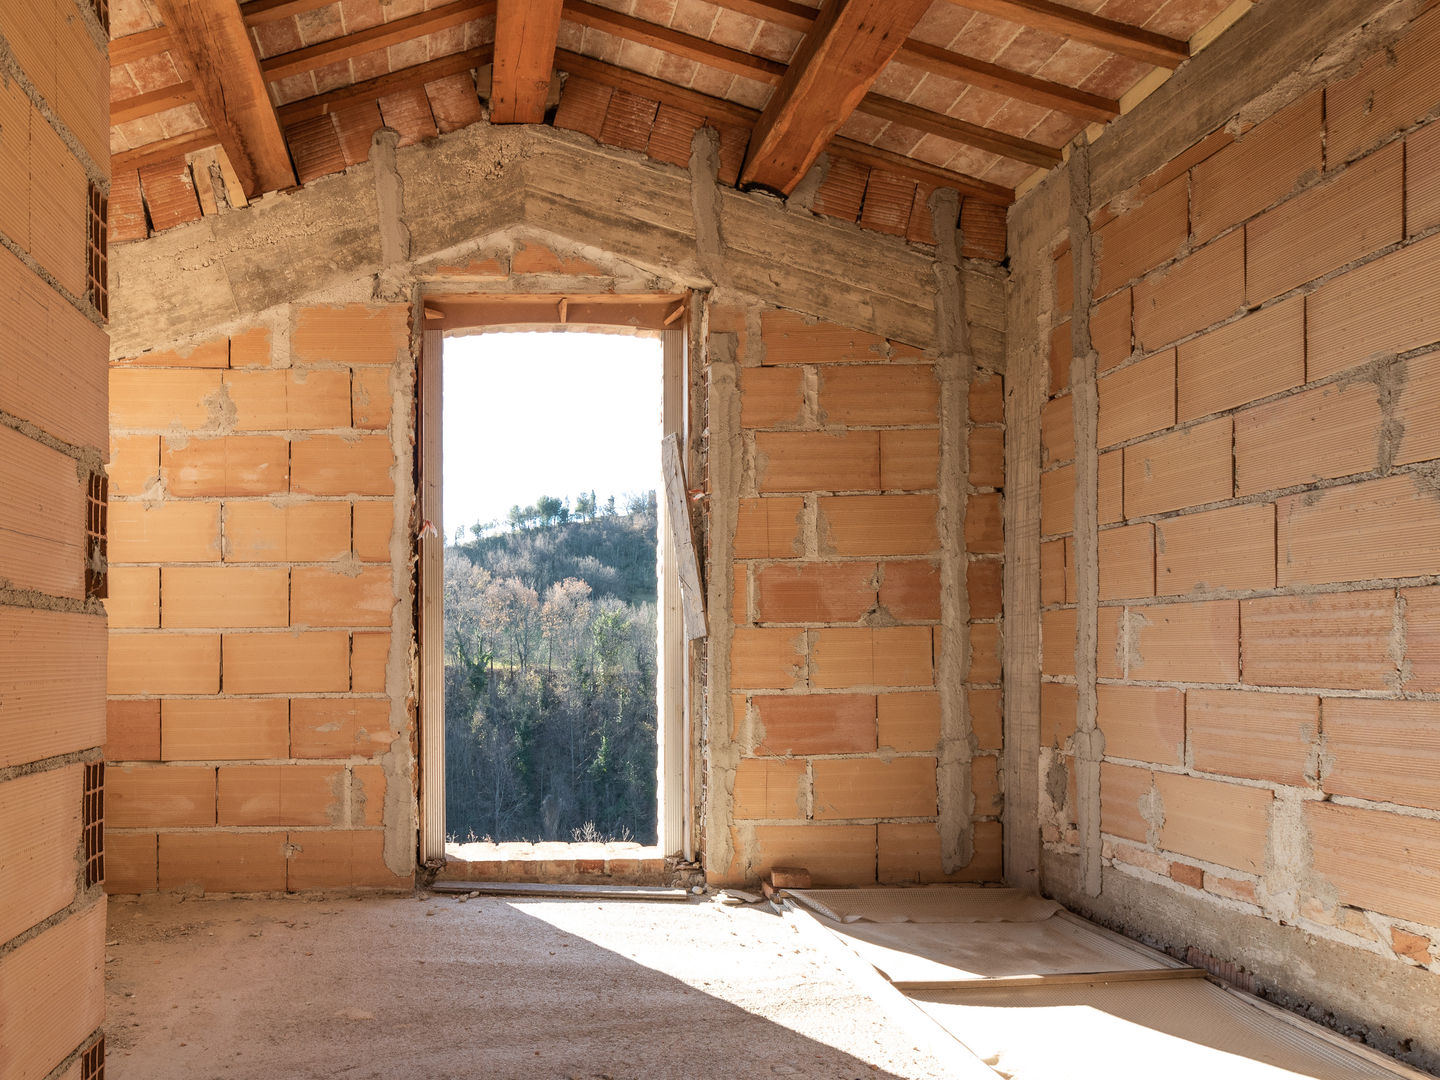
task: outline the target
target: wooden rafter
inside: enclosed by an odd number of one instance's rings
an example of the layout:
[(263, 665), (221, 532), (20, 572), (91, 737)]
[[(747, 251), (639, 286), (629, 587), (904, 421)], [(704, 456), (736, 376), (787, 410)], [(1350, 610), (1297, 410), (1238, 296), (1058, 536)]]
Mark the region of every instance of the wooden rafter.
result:
[(498, 0), (497, 8), (491, 102), (491, 121), (497, 123), (538, 123), (543, 121), (552, 72), (562, 9), (562, 0)]
[(1190, 57), (1189, 43), (1047, 0), (950, 0), (958, 5), (974, 11), (997, 16), (1024, 26), (1081, 41), (1155, 66), (1173, 69)]
[(234, 0), (155, 0), (156, 7), (173, 37), (172, 56), (193, 85), (198, 103), (235, 169), (247, 198), (294, 185), (296, 180), (289, 153), (241, 14)]
[(1061, 151), (1036, 142), (976, 125), (906, 103), (868, 94), (858, 105), (857, 111), (922, 132), (981, 149), (991, 153), (1047, 168), (1057, 165), (1062, 159)]
[(144, 145), (134, 149), (113, 154), (111, 158), (111, 171), (115, 174), (144, 167), (162, 161), (175, 158), (216, 145), (220, 141), (216, 132), (209, 127)]
[(390, 94), (422, 86), (436, 80), (482, 67), (491, 62), (492, 46), (486, 45), (402, 69), (281, 106), (277, 111), (283, 126), (288, 128), (300, 122), (322, 116), (356, 102), (373, 101)]
[[(564, 50), (557, 50), (556, 65), (560, 70), (675, 107), (701, 117), (750, 129), (758, 122), (760, 113), (743, 105), (665, 82), (659, 79)], [(929, 187), (951, 187), (970, 197), (1001, 206), (1014, 202), (1012, 189), (841, 137), (832, 140), (827, 152), (833, 157), (844, 158), (887, 171)]]
[(274, 21), (330, 6), (336, 0), (249, 0), (241, 5), (242, 16), (247, 26), (252, 26)]
[(159, 54), (171, 48), (172, 40), (169, 27), (161, 26), (149, 30), (123, 36), (112, 40), (110, 44), (109, 53), (110, 65), (114, 67)]
[(741, 185), (756, 185), (788, 194), (806, 173), (904, 43), (910, 31), (930, 6), (930, 0), (826, 0), (757, 125), (740, 176)]
[(452, 0), (452, 2), (409, 16), (269, 58), (260, 63), (266, 79), (275, 81), (330, 65), (481, 18), (494, 12), (496, 0)]
[(115, 126), (182, 106), (195, 103), (196, 99), (193, 84), (186, 81), (148, 93), (112, 102), (110, 109), (110, 123)]

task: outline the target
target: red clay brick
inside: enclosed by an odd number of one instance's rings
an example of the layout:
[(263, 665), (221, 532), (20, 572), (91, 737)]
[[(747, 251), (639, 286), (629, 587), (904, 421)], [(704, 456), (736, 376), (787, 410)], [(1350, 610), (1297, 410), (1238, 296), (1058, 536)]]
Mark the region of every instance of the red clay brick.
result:
[(108, 895), (123, 895), (155, 891), (157, 887), (157, 836), (156, 832), (128, 833), (109, 831), (105, 836), (105, 890)]
[(1097, 687), (1098, 703), (1098, 724), (1105, 737), (1105, 754), (1110, 757), (1176, 765), (1183, 764), (1186, 726), (1185, 696), (1180, 690), (1103, 684)]
[(1363, 592), (1260, 598), (1241, 601), (1243, 681), (1255, 685), (1381, 689), (1391, 686), (1396, 677), (1396, 665), (1388, 650), (1394, 626), (1395, 595), (1391, 591)]
[(350, 372), (340, 370), (298, 371), (292, 370), (246, 370), (227, 372), (224, 377), (225, 388), (235, 407), (235, 431), (274, 431), (300, 429), (350, 427), (352, 415)]
[(999, 554), (1003, 552), (1003, 509), (1002, 496), (998, 493), (980, 493), (969, 495), (966, 500), (965, 538), (967, 551), (973, 554)]
[(412, 875), (396, 875), (384, 861), (385, 832), (378, 830), (322, 830), (290, 833), (286, 839), (289, 850), (287, 886), (290, 890), (361, 887), (409, 890), (413, 882)]
[[(351, 424), (358, 429), (383, 430), (389, 427), (393, 401), (390, 386), (391, 370), (380, 368), (358, 368), (351, 374), (350, 402)], [(314, 424), (318, 427), (326, 425)], [(345, 426), (343, 422), (339, 426)]]
[(350, 552), (350, 506), (339, 502), (303, 502), (279, 506), (263, 501), (227, 502), (225, 509), (225, 558), (227, 562), (298, 562), (329, 561), (343, 557)]
[(1216, 601), (1149, 606), (1129, 610), (1133, 638), (1130, 649), (1129, 670), (1131, 677), (1146, 680), (1230, 683), (1239, 680), (1240, 620), (1237, 601), (1220, 600)]
[(911, 882), (918, 883), (947, 882), (989, 883), (1002, 880), (1003, 846), (1001, 824), (993, 821), (980, 821), (973, 824), (973, 857), (969, 863), (950, 874), (944, 873), (938, 827), (931, 823), (882, 823), (878, 825), (878, 875), (881, 882), (894, 884)]
[(136, 827), (143, 828), (215, 825), (215, 769), (211, 767), (185, 767), (150, 765), (126, 765), (106, 769), (106, 824), (117, 828)]
[(1314, 781), (1308, 774), (1310, 755), (1319, 730), (1319, 700), (1315, 696), (1260, 693), (1249, 691), (1191, 690), (1186, 695), (1186, 725), (1194, 769), (1201, 771), (1302, 786)]
[(109, 638), (107, 674), (107, 690), (112, 695), (169, 694), (210, 694), (218, 691), (220, 674), (220, 638), (218, 634), (183, 634), (138, 632), (134, 633), (112, 633)]
[[(928, 561), (894, 561), (881, 564), (880, 575), (879, 603), (895, 618), (906, 621), (938, 621), (940, 617), (940, 574), (938, 564)], [(974, 599), (972, 595), (972, 616)]]
[(366, 303), (301, 309), (297, 315), (291, 342), (292, 359), (295, 364), (329, 363), (393, 365), (399, 358), (409, 356), (409, 305), (370, 306)]
[(1104, 833), (1142, 842), (1147, 840), (1147, 822), (1140, 809), (1141, 803), (1151, 792), (1154, 774), (1149, 770), (1102, 762), (1100, 768), (1101, 828)]
[[(999, 751), (1003, 746), (1002, 690), (996, 688), (968, 687), (966, 695), (971, 718), (972, 729), (977, 739), (977, 749), (988, 751)], [(919, 747), (926, 750), (932, 747)]]
[(940, 737), (941, 715), (939, 696), (936, 692), (881, 693), (877, 698), (877, 733), (878, 745), (896, 751), (935, 751)]
[(1164, 849), (1240, 870), (1258, 873), (1264, 870), (1269, 811), (1274, 795), (1268, 790), (1166, 773), (1155, 773), (1154, 780), (1164, 808), (1164, 821), (1160, 831), (1160, 846)]
[(159, 700), (109, 700), (106, 704), (106, 720), (104, 754), (107, 761), (159, 761), (161, 751), (161, 710)]
[(240, 436), (202, 439), (163, 439), (160, 461), (162, 479), (169, 495), (184, 497), (229, 496), (251, 496), (283, 493), (288, 490), (290, 445), (285, 438), (274, 436)]
[(820, 374), (819, 404), (821, 423), (874, 426), (936, 423), (939, 410), (939, 387), (932, 364), (917, 364), (900, 367), (885, 365), (865, 365), (823, 369)]
[(1124, 519), (1123, 504), (1123, 474), (1124, 450), (1117, 450), (1099, 454), (1098, 475), (1098, 518), (1101, 525), (1117, 523)]
[(806, 818), (806, 798), (803, 786), (807, 775), (807, 765), (804, 759), (746, 758), (739, 762), (733, 783), (732, 802), (734, 817), (739, 820), (754, 819), (788, 820)]
[(880, 486), (880, 433), (872, 431), (853, 431), (841, 436), (818, 432), (760, 432), (755, 437), (758, 485), (762, 492), (862, 490), (877, 490)]
[(1228, 418), (1221, 418), (1128, 446), (1124, 450), (1124, 504), (1126, 517), (1156, 514), (1228, 498), (1232, 495), (1232, 421)]
[(1246, 272), (1246, 244), (1244, 235), (1237, 232), (1214, 242), (1195, 252), (1157, 278), (1137, 284), (1134, 291), (1134, 329), (1136, 348), (1142, 352), (1151, 352), (1216, 323), (1235, 313), (1245, 302)]
[(245, 826), (338, 824), (343, 811), (345, 772), (343, 768), (326, 765), (223, 765), (218, 768), (217, 812), (219, 824)]
[(1042, 673), (1048, 675), (1073, 676), (1075, 672), (1076, 611), (1072, 608), (1042, 612)]
[(762, 337), (765, 344), (765, 365), (877, 360), (885, 357), (887, 348), (883, 339), (868, 333), (814, 320), (797, 313), (781, 310), (773, 310), (762, 313)]
[(972, 376), (969, 393), (969, 412), (972, 422), (978, 424), (1004, 423), (1004, 400), (1003, 377), (997, 374), (976, 371)]
[(739, 558), (792, 558), (801, 554), (800, 522), (805, 504), (801, 498), (784, 497), (780, 498), (740, 498), (733, 543), (734, 557)]
[(1096, 295), (1102, 296), (1131, 281), (1177, 254), (1188, 235), (1188, 177), (1182, 176), (1161, 188), (1141, 206), (1124, 214), (1096, 232), (1097, 262), (1099, 271)]
[(1425, 588), (1400, 590), (1400, 597), (1405, 606), (1406, 639), (1405, 662), (1409, 671), (1408, 690), (1440, 690), (1440, 587)]
[(224, 635), (224, 687), (230, 693), (336, 692), (350, 689), (350, 636), (340, 630), (284, 633), (228, 633)]
[(156, 628), (160, 625), (159, 596), (160, 571), (158, 567), (131, 567), (115, 566), (109, 568), (107, 576), (108, 594), (104, 602), (109, 626), (113, 628)]
[(756, 695), (753, 705), (764, 734), (754, 752), (758, 755), (861, 753), (876, 749), (876, 699), (873, 695), (827, 694), (823, 695)]
[(936, 815), (936, 759), (932, 757), (899, 757), (886, 761), (871, 758), (821, 759), (812, 762), (814, 781), (814, 816), (816, 820), (868, 818), (924, 817)]
[(1166, 519), (1156, 524), (1157, 591), (1161, 596), (1219, 589), (1268, 589), (1276, 586), (1276, 529), (1273, 503), (1236, 506)]
[(320, 495), (388, 495), (393, 493), (391, 470), (396, 464), (389, 437), (385, 435), (362, 435), (351, 438), (335, 435), (317, 435), (296, 441), (291, 445), (291, 491)]
[(1099, 534), (1098, 554), (1099, 570), (1099, 600), (1109, 600), (1153, 596), (1155, 592), (1155, 527), (1147, 522), (1135, 525), (1103, 530)]
[(1440, 821), (1430, 820), (1321, 802), (1304, 803), (1305, 820), (1311, 834), (1314, 871), (1333, 886), (1339, 902), (1428, 925), (1440, 925)]
[(195, 886), (209, 892), (266, 892), (283, 890), (286, 886), (286, 836), (284, 832), (249, 832), (243, 833), (201, 832), (161, 833), (158, 846), (158, 882), (160, 890), (169, 891)]
[(75, 852), (81, 841), (84, 769), (79, 763), (22, 776), (0, 783), (0, 821), (6, 822), (0, 852), (8, 873), (0, 881), (0, 935), (9, 940), (68, 906), (77, 894)]
[(1067, 741), (1076, 729), (1077, 688), (1074, 684), (1047, 682), (1042, 682), (1040, 697), (1040, 741), (1042, 746), (1064, 748)]
[(1406, 137), (1406, 235), (1412, 237), (1440, 223), (1440, 124), (1433, 122)]
[(297, 567), (291, 573), (291, 626), (389, 626), (396, 602), (389, 566), (365, 567), (352, 575), (317, 567)]
[(288, 757), (290, 743), (288, 702), (283, 699), (166, 699), (161, 707), (161, 747), (159, 756), (164, 760), (244, 760)]
[[(937, 429), (904, 429), (878, 431), (880, 447), (880, 488), (889, 491), (914, 491), (933, 490), (938, 487), (939, 458), (940, 454), (939, 433)], [(971, 482), (980, 487), (993, 480), (998, 454), (993, 453), (989, 460), (978, 460), (972, 455)], [(986, 469), (987, 463), (991, 471), (984, 481), (975, 479), (974, 468)], [(1000, 444), (1000, 433), (996, 430), (979, 434), (991, 435), (997, 451)], [(1003, 482), (1003, 464), (998, 482)], [(972, 432), (972, 446), (976, 434)]]
[[(6, 1075), (21, 1080), (35, 1080), (46, 1076), (64, 1077), (57, 1066), (105, 1023), (106, 904), (94, 903), (47, 927), (0, 958), (0, 1009), (5, 1017)], [(72, 15), (72, 21), (84, 27), (82, 20)]]
[(1133, 290), (1126, 289), (1093, 306), (1091, 310), (1090, 332), (1092, 345), (1097, 354), (1097, 372), (1102, 373), (1118, 365), (1132, 354)]
[(1040, 549), (1041, 605), (1063, 604), (1067, 602), (1069, 598), (1067, 587), (1071, 579), (1067, 566), (1067, 551), (1070, 545), (1070, 537), (1042, 543)]
[(297, 758), (372, 757), (388, 752), (394, 739), (390, 726), (390, 704), (388, 700), (356, 698), (295, 698), (290, 703), (290, 756)]
[(391, 639), (390, 632), (356, 633), (351, 634), (351, 689), (356, 693), (381, 692), (387, 689), (387, 668)]
[(1217, 329), (1178, 347), (1177, 378), (1177, 419), (1182, 422), (1219, 412), (1301, 385), (1306, 379), (1306, 299), (1295, 297)]
[(770, 428), (796, 425), (802, 421), (804, 411), (803, 368), (743, 368), (740, 373), (741, 395), (741, 425), (746, 428)]
[(126, 437), (122, 436), (112, 437), (110, 445), (110, 458), (106, 470), (110, 483), (111, 496), (138, 495), (159, 476), (159, 437), (152, 435)]
[(1043, 465), (1057, 464), (1072, 460), (1075, 454), (1074, 431), (1074, 408), (1072, 396), (1068, 393), (1056, 397), (1047, 402), (1041, 411), (1041, 445)]
[(1098, 444), (1103, 447), (1126, 441), (1172, 426), (1175, 422), (1175, 350), (1167, 350), (1098, 379), (1099, 412), (1098, 417)]
[(106, 631), (103, 617), (0, 606), (0, 655), (4, 656), (3, 690), (6, 719), (0, 727), (0, 769), (101, 745), (105, 737), (105, 664)]
[(1395, 456), (1397, 464), (1408, 464), (1440, 458), (1440, 426), (1432, 421), (1440, 407), (1440, 355), (1431, 355), (1413, 358), (1397, 366), (1397, 378), (1402, 383), (1394, 417), (1404, 429)]
[(819, 688), (844, 688), (860, 686), (922, 686), (931, 684), (933, 677), (933, 645), (929, 626), (913, 627), (865, 628), (835, 628), (810, 631), (810, 685)]
[(764, 622), (856, 622), (876, 604), (876, 568), (874, 563), (806, 563), (802, 564), (767, 566), (757, 573), (759, 621)]
[(1440, 491), (1418, 474), (1396, 476), (1287, 497), (1278, 502), (1279, 585), (1310, 584), (1425, 575), (1432, 572), (1440, 559)]
[(815, 886), (872, 884), (876, 879), (876, 825), (805, 824), (797, 826), (755, 826), (753, 832), (755, 843), (755, 862), (749, 867), (750, 877), (764, 877), (772, 866), (804, 866), (809, 869)]
[[(970, 602), (970, 614), (972, 619), (985, 619), (999, 617), (1002, 611), (1003, 561), (999, 559), (972, 559), (967, 569), (967, 590)], [(882, 582), (882, 604), (886, 588)], [(887, 564), (887, 574), (891, 567), (896, 564)], [(934, 618), (939, 619), (938, 608)]]
[(197, 628), (284, 627), (289, 620), (290, 575), (283, 569), (236, 567), (208, 567), (166, 566), (161, 573), (162, 596), (161, 621), (166, 628)]
[(1331, 793), (1440, 811), (1440, 703), (1423, 701), (1385, 701), (1327, 697), (1324, 702), (1324, 747), (1327, 764), (1321, 787)]
[(1432, 10), (1418, 18), (1393, 47), (1378, 54), (1353, 77), (1326, 87), (1327, 160), (1333, 164), (1346, 161), (1433, 111), (1435, 104), (1433, 89), (1440, 80), (1440, 14)]
[(1045, 535), (1069, 534), (1074, 528), (1074, 465), (1067, 465), (1060, 468), (1042, 473), (1040, 481), (1041, 507), (1041, 532)]
[(763, 629), (743, 628), (734, 630), (731, 651), (731, 686), (736, 689), (789, 689), (803, 681), (805, 661), (802, 654), (804, 631), (789, 629)]
[(117, 368), (109, 370), (109, 405), (111, 426), (116, 431), (137, 430), (170, 431), (177, 427), (194, 431), (215, 421), (221, 410), (222, 373), (215, 371), (198, 370), (164, 371)]
[[(971, 665), (968, 677), (968, 682), (980, 684), (997, 684), (1001, 681), (1002, 665), (1001, 649), (1003, 644), (1000, 624), (995, 623), (972, 623), (970, 627)], [(937, 640), (940, 632), (937, 628)]]
[(1379, 465), (1382, 420), (1378, 389), (1372, 382), (1322, 386), (1242, 411), (1235, 416), (1235, 473), (1237, 494), (1242, 495), (1373, 470)]
[(1004, 443), (1004, 433), (1002, 429), (977, 427), (969, 433), (968, 446), (970, 461), (970, 483), (977, 487), (1002, 488), (1005, 482)]
[(842, 556), (893, 555), (919, 555), (933, 553), (939, 546), (936, 517), (939, 502), (934, 495), (826, 496), (819, 499), (821, 549)]

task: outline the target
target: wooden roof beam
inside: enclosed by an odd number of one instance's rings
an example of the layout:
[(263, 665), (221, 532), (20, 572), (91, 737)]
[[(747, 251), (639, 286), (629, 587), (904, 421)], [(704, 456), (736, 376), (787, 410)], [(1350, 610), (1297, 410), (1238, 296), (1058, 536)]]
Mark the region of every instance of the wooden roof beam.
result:
[(356, 102), (372, 101), (399, 91), (416, 88), (437, 80), (483, 67), (491, 62), (492, 46), (484, 45), (477, 48), (405, 68), (281, 106), (277, 111), (282, 125), (288, 128), (297, 123), (324, 115)]
[(1080, 41), (1154, 66), (1173, 69), (1190, 57), (1189, 43), (1047, 0), (949, 0), (953, 3), (971, 10), (996, 16), (1021, 25)]
[(238, 6), (231, 0), (155, 0), (156, 7), (174, 39), (171, 54), (193, 85), (197, 102), (232, 164), (247, 198), (296, 185), (296, 177), (284, 137)]
[(110, 109), (110, 124), (118, 125), (196, 102), (194, 86), (189, 82), (183, 82), (154, 91), (111, 102)]
[(554, 61), (563, 0), (498, 0), (497, 6), (491, 100), (491, 121), (495, 123), (539, 123), (543, 121)]
[(878, 76), (904, 44), (909, 32), (930, 7), (930, 0), (825, 0), (813, 27), (803, 41), (779, 87), (767, 105), (756, 128), (740, 176), (740, 184), (758, 186), (789, 194), (868, 92)]
[(241, 4), (241, 14), (247, 26), (253, 26), (278, 20), (330, 6), (336, 0), (249, 0)]
[(122, 36), (114, 39), (110, 42), (109, 57), (111, 68), (162, 53), (173, 47), (169, 27), (161, 26), (148, 30)]

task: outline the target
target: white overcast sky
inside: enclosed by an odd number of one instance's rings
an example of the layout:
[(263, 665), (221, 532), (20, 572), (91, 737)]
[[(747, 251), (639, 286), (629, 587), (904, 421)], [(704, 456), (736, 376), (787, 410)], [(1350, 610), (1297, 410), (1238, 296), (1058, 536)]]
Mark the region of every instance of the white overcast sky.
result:
[(445, 537), (453, 541), (457, 527), (504, 518), (512, 505), (531, 505), (542, 495), (573, 496), (593, 489), (601, 503), (612, 493), (623, 506), (622, 496), (658, 487), (662, 389), (662, 345), (659, 339), (599, 334), (534, 332), (526, 333), (487, 333), (444, 340), (443, 503)]

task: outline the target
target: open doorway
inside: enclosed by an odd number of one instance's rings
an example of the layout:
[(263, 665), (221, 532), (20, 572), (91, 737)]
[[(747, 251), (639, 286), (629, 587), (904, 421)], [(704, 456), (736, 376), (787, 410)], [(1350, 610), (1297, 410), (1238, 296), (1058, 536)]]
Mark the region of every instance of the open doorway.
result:
[(636, 842), (649, 847), (657, 842), (657, 490), (660, 478), (663, 350), (659, 335), (529, 332), (489, 332), (447, 340), (444, 350), (443, 447), (446, 801), (446, 845), (470, 842)]

